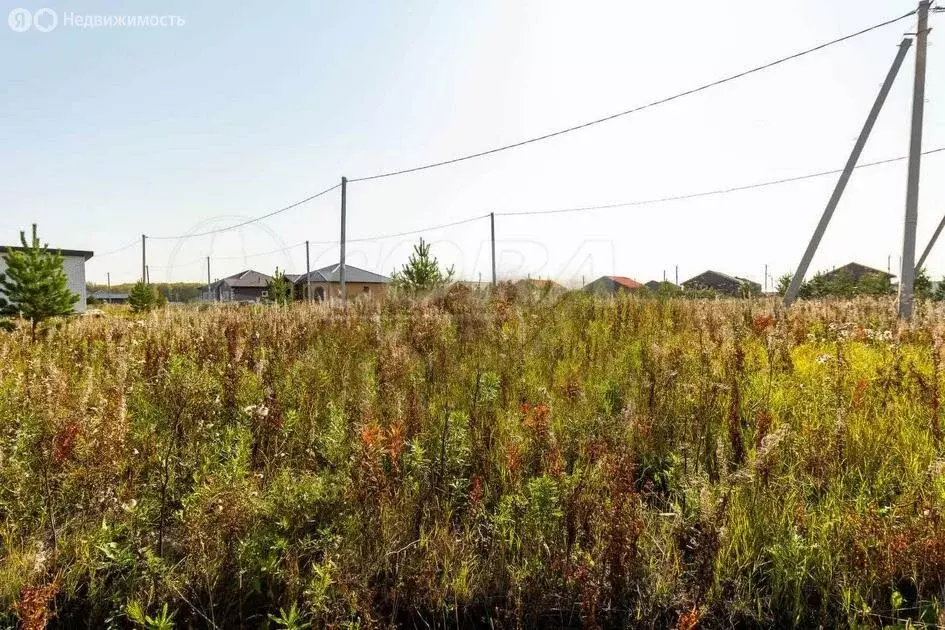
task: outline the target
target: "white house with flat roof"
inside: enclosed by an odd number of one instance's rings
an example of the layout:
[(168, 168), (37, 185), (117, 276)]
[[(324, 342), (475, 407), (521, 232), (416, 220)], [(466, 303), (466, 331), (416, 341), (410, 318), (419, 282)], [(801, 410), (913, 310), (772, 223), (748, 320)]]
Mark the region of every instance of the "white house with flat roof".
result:
[[(80, 299), (75, 305), (75, 312), (84, 312), (87, 307), (87, 298), (85, 264), (93, 255), (92, 251), (72, 250), (49, 248), (50, 251), (56, 251), (62, 255), (64, 270), (68, 279), (69, 288), (73, 293), (78, 294)], [(24, 248), (17, 246), (0, 246), (0, 274), (7, 270), (6, 255), (10, 250), (19, 251)]]

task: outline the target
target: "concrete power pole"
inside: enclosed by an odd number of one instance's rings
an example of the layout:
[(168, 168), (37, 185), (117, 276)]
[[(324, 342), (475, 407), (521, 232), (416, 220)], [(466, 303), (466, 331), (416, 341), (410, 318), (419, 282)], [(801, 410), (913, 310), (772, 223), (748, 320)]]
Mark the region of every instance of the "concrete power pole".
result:
[(496, 265), (495, 229), (494, 212), (490, 212), (490, 228), (491, 250), (491, 260), (492, 282), (492, 286), (495, 287), (497, 282)]
[(347, 181), (346, 177), (341, 177), (341, 217), (340, 240), (340, 255), (339, 278), (341, 298), (346, 307), (346, 295), (345, 259), (346, 249), (346, 189)]
[(943, 216), (924, 251), (915, 265), (915, 269), (917, 273), (922, 268), (936, 241), (945, 227), (945, 216)]
[(207, 300), (212, 302), (211, 293), (211, 269), (210, 256), (206, 256), (207, 270)]
[(790, 306), (795, 300), (813, 257), (841, 197), (894, 81), (912, 41), (908, 37), (901, 42), (898, 52), (869, 113), (858, 138), (804, 254), (792, 278), (784, 299), (784, 306)]
[(913, 293), (915, 274), (915, 251), (921, 157), (922, 132), (923, 124), (928, 23), (930, 0), (921, 0), (918, 9), (918, 25), (916, 35), (916, 51), (909, 155), (902, 259), (901, 263), (899, 301), (899, 319), (911, 319), (913, 314), (914, 298)]

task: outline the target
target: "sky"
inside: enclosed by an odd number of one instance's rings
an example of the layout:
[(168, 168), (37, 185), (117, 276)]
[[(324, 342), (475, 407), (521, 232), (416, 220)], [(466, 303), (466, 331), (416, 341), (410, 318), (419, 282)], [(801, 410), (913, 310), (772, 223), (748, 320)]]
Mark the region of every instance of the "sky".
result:
[[(146, 233), (150, 281), (206, 281), (208, 255), (214, 280), (247, 269), (305, 272), (305, 240), (309, 240), (311, 269), (338, 262), (340, 190), (265, 220), (211, 236), (161, 239), (227, 227), (296, 202), (341, 181), (486, 150), (622, 111), (761, 64), (905, 13), (917, 5), (911, 0), (830, 0), (683, 2), (542, 0), (281, 2), (5, 0), (0, 16), (18, 8), (55, 11), (57, 28), (19, 32), (0, 21), (0, 243), (12, 243), (34, 221), (51, 247), (96, 251), (86, 268), (89, 281), (132, 282), (141, 276), (141, 235)], [(531, 145), (441, 168), (347, 185), (347, 237), (347, 263), (387, 275), (404, 263), (419, 236), (377, 237), (502, 212), (552, 209), (630, 202), (736, 186), (843, 167), (904, 33), (916, 30), (911, 18), (788, 63), (667, 104)], [(499, 278), (550, 277), (573, 286), (605, 274), (682, 281), (709, 268), (766, 283), (795, 268), (836, 182), (836, 175), (776, 186), (667, 203), (552, 215), (495, 216)], [(856, 171), (811, 265), (811, 273), (854, 261), (898, 273), (906, 186), (905, 161)], [(464, 280), (490, 279), (489, 218), (423, 233), (439, 260)], [(861, 162), (907, 155), (912, 104), (913, 46), (866, 146)], [(923, 149), (945, 145), (945, 13), (931, 16)], [(919, 253), (945, 212), (945, 156), (944, 152), (923, 159), (918, 228)], [(182, 25), (78, 28), (76, 17), (93, 16), (179, 16)], [(944, 242), (926, 264), (934, 278), (945, 274)]]

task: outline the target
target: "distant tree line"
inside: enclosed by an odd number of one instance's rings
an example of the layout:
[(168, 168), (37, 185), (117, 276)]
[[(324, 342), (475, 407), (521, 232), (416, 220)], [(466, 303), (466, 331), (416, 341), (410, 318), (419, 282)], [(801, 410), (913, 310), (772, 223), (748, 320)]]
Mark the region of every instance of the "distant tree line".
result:
[[(176, 282), (172, 283), (152, 283), (148, 285), (154, 289), (161, 300), (167, 302), (187, 302), (194, 301), (200, 298), (206, 290), (206, 283), (184, 282)], [(90, 305), (96, 302), (91, 296), (94, 291), (109, 291), (115, 293), (132, 293), (136, 283), (113, 284), (110, 288), (106, 285), (95, 283), (87, 283), (87, 291), (90, 297), (88, 301)]]

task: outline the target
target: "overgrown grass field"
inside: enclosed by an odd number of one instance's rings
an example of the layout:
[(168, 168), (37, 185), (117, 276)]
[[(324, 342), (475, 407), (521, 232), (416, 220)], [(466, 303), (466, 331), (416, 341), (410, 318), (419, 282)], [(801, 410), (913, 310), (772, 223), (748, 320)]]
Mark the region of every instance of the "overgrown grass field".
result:
[(554, 301), (504, 290), (477, 294), (458, 288), (419, 303), (392, 297), (380, 305), (267, 307), (163, 310), (141, 318), (71, 319), (31, 344), (27, 330), (0, 335), (0, 626), (48, 627), (504, 627), (693, 627), (935, 624), (945, 601), (945, 461), (942, 457), (942, 313), (923, 306), (915, 323), (900, 328), (887, 301), (803, 303), (781, 314), (772, 302), (616, 299), (570, 294)]

